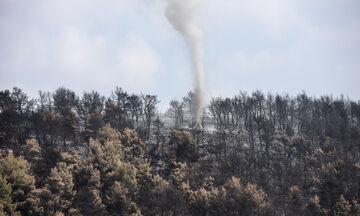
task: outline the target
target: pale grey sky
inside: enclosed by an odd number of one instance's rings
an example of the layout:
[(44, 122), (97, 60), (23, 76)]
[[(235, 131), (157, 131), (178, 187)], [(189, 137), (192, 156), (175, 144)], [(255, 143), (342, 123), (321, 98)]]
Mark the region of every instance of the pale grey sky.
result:
[[(61, 85), (80, 93), (94, 89), (107, 96), (117, 85), (130, 92), (158, 94), (163, 106), (173, 97), (182, 98), (193, 86), (193, 81), (188, 51), (182, 38), (171, 26), (164, 15), (164, 0), (75, 0), (0, 0), (0, 85), (1, 89), (17, 86), (23, 89), (32, 96), (36, 96), (39, 89), (52, 91)], [(251, 91), (259, 89), (265, 92), (289, 93), (294, 95), (304, 90), (311, 95), (332, 94), (336, 96), (343, 94), (353, 99), (360, 99), (360, 1), (355, 0), (202, 0), (196, 19), (198, 25), (203, 31), (205, 55), (205, 69), (207, 96), (232, 96), (240, 90)]]

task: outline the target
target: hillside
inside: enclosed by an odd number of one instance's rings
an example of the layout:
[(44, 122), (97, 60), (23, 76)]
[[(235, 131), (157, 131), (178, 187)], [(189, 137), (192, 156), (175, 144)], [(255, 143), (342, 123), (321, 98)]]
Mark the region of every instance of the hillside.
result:
[(108, 98), (93, 91), (78, 95), (73, 91), (60, 86), (55, 92), (40, 92), (38, 98), (30, 98), (21, 89), (16, 88), (0, 91), (0, 215), (360, 215), (360, 102), (342, 97), (336, 98), (331, 96), (311, 97), (303, 92), (295, 96), (273, 94), (256, 91), (251, 93), (241, 92), (230, 98), (212, 98), (202, 112), (201, 125), (197, 127), (193, 118), (194, 106), (194, 96), (191, 92), (181, 100), (171, 100), (167, 113), (161, 114), (157, 111), (158, 99), (156, 95), (138, 95), (129, 93), (117, 87)]

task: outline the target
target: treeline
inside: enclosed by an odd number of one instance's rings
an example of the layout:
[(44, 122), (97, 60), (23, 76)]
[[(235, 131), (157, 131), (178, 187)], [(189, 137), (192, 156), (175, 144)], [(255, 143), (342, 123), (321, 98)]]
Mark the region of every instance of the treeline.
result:
[(360, 215), (359, 197), (360, 193), (360, 103), (348, 99), (326, 96), (315, 98), (302, 93), (296, 96), (266, 94), (256, 91), (251, 94), (242, 92), (231, 98), (213, 98), (203, 112), (202, 127), (196, 127), (191, 115), (194, 96), (191, 92), (181, 100), (171, 100), (167, 113), (161, 115), (156, 108), (159, 101), (156, 95), (133, 95), (118, 87), (107, 98), (94, 91), (85, 93), (80, 97), (70, 90), (62, 87), (51, 93), (41, 91), (36, 99), (31, 99), (19, 88), (0, 91), (0, 143), (1, 147), (0, 170), (0, 215)]

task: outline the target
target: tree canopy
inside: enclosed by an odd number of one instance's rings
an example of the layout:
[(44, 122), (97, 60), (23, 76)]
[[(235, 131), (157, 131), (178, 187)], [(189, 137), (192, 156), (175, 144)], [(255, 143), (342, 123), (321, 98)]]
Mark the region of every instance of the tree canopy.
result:
[(93, 90), (80, 96), (73, 91), (60, 86), (54, 93), (40, 91), (37, 98), (31, 99), (20, 89), (15, 87), (11, 90), (0, 90), (0, 215), (209, 215), (360, 215), (360, 102), (341, 97), (335, 98), (331, 96), (311, 97), (303, 92), (295, 96), (275, 94), (265, 94), (260, 91), (251, 93), (241, 92), (233, 97), (223, 98), (212, 98), (202, 113), (201, 127), (196, 127), (192, 118), (194, 95), (191, 91), (185, 98), (171, 100), (168, 111), (162, 114), (157, 111), (158, 99), (156, 95), (132, 94), (119, 87), (114, 90), (110, 97), (106, 97)]

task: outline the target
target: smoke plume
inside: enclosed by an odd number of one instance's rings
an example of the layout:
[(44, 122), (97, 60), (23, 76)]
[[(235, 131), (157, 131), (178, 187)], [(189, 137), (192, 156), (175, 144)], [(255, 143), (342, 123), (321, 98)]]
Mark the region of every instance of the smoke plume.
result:
[(198, 26), (195, 24), (194, 19), (196, 11), (198, 4), (198, 0), (167, 0), (167, 5), (165, 13), (166, 16), (171, 25), (179, 32), (182, 34), (186, 42), (189, 47), (193, 66), (195, 73), (195, 103), (193, 116), (196, 121), (197, 125), (200, 125), (200, 117), (202, 109), (204, 105), (204, 73), (203, 60), (202, 37), (202, 33)]

